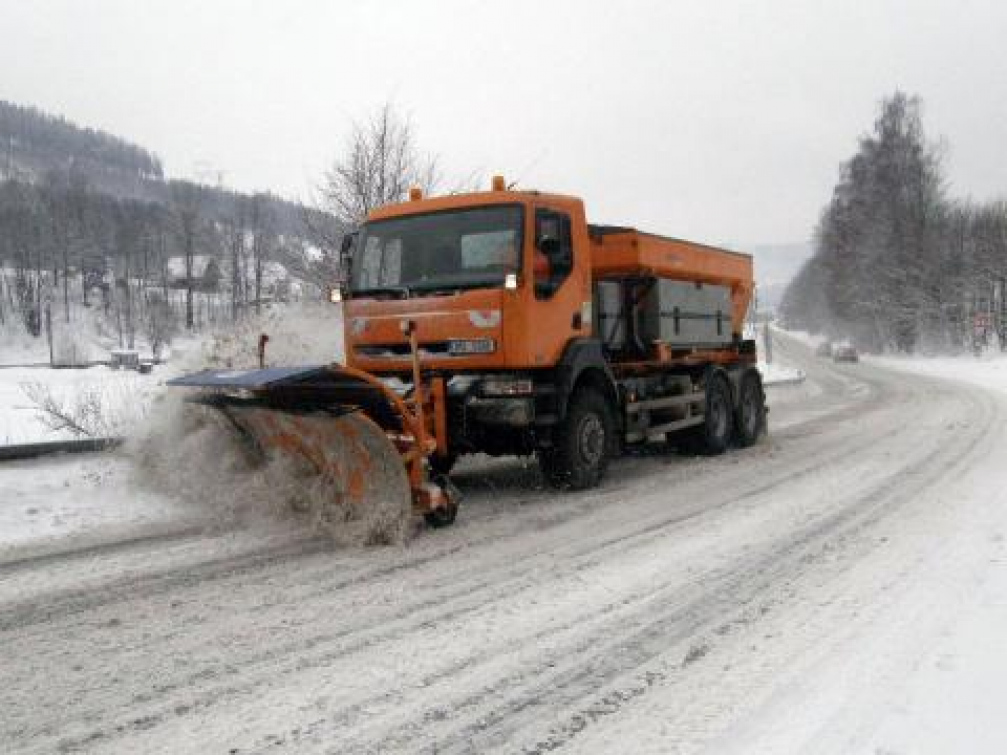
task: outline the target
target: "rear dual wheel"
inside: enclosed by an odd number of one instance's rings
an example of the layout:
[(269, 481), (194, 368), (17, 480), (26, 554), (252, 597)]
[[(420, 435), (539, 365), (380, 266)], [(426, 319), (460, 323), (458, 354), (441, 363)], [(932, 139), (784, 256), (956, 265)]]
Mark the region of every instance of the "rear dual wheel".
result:
[(718, 455), (724, 453), (730, 444), (733, 430), (733, 416), (731, 391), (726, 377), (720, 373), (713, 373), (706, 380), (704, 415), (702, 423), (676, 436), (669, 436), (669, 442), (687, 453), (710, 455)]
[(739, 389), (739, 399), (735, 419), (735, 442), (740, 447), (748, 447), (756, 443), (760, 436), (765, 432), (766, 422), (766, 416), (765, 397), (761, 379), (758, 372), (753, 369), (747, 371), (742, 377)]

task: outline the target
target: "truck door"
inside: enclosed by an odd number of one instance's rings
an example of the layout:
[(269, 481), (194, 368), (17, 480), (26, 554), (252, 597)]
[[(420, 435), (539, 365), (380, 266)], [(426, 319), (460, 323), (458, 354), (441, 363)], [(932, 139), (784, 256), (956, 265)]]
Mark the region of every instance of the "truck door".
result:
[[(531, 365), (544, 367), (556, 365), (570, 339), (589, 335), (591, 330), (588, 252), (585, 223), (582, 215), (553, 207), (535, 207), (533, 237), (526, 263), (533, 282), (527, 304), (525, 335), (527, 352)], [(584, 234), (577, 233), (582, 225)]]
[(573, 249), (570, 218), (567, 213), (540, 208), (536, 212), (536, 223), (533, 268), (535, 297), (540, 300), (550, 299), (561, 287), (568, 278), (573, 267)]

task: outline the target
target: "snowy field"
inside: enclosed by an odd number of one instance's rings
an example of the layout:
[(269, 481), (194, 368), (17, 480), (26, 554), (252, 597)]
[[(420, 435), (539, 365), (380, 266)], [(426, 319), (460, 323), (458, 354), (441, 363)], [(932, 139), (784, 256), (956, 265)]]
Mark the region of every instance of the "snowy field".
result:
[(50, 369), (37, 338), (14, 345), (10, 342), (0, 343), (0, 365), (39, 361), (41, 366), (0, 366), (0, 445), (69, 439), (77, 436), (69, 430), (53, 431), (51, 418), (40, 412), (37, 398), (48, 395), (74, 414), (89, 413), (92, 406), (100, 416), (92, 417), (91, 425), (103, 436), (132, 436), (140, 432), (154, 398), (163, 393), (163, 383), (172, 377), (210, 365), (252, 368), (257, 364), (256, 346), (259, 333), (269, 333), (271, 338), (267, 353), (269, 361), (280, 364), (321, 363), (339, 359), (342, 353), (340, 309), (328, 304), (302, 303), (267, 312), (259, 320), (250, 320), (237, 330), (197, 337), (176, 339), (173, 349), (164, 350), (170, 361), (155, 367), (152, 373), (145, 375), (125, 370), (112, 370), (103, 365), (82, 369)]
[(335, 545), (294, 516), (264, 509), (231, 516), (218, 481), (199, 477), (230, 462), (218, 451), (178, 469), (178, 495), (152, 484), (133, 451), (0, 465), (0, 633), (6, 653), (0, 703), (0, 738), (9, 752), (476, 752), (999, 753), (1007, 751), (1007, 701), (1000, 691), (1007, 672), (1007, 473), (1007, 363), (1000, 360), (869, 360), (849, 366), (813, 358), (807, 345), (780, 335), (774, 354), (777, 368), (802, 372), (804, 381), (769, 385), (771, 438), (753, 448), (703, 460), (656, 449), (615, 461), (601, 489), (562, 496), (543, 488), (536, 468), (523, 460), (463, 461), (455, 477), (466, 497), (455, 528), (418, 532), (408, 546), (365, 549)]
[(138, 483), (130, 462), (116, 453), (103, 455), (76, 455), (42, 460), (4, 463), (0, 468), (3, 502), (0, 507), (0, 558), (11, 558), (23, 553), (34, 555), (72, 543), (75, 548), (87, 543), (114, 540), (118, 537), (146, 536), (157, 532), (212, 522), (203, 512), (191, 511), (171, 497), (160, 495)]
[(91, 401), (102, 408), (103, 417), (94, 425), (106, 435), (132, 432), (142, 421), (149, 401), (163, 379), (163, 372), (143, 375), (130, 371), (114, 371), (105, 366), (97, 366), (85, 369), (61, 369), (18, 367), (0, 369), (0, 445), (69, 439), (79, 436), (67, 430), (54, 430), (32, 396), (50, 395), (71, 410), (76, 410)]

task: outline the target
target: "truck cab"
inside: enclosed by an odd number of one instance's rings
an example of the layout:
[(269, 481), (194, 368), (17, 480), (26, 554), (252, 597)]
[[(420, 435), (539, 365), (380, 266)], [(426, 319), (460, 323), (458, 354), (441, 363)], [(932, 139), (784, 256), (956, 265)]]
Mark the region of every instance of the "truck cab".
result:
[(348, 298), (344, 311), (348, 365), (379, 375), (407, 374), (410, 368), (409, 344), (400, 327), (404, 317), (413, 320), (424, 368), (454, 373), (493, 370), (531, 370), (555, 367), (570, 339), (591, 336), (592, 322), (589, 242), (583, 203), (577, 198), (559, 195), (508, 191), (499, 186), (494, 191), (411, 201), (374, 211), (360, 231), (349, 276)]

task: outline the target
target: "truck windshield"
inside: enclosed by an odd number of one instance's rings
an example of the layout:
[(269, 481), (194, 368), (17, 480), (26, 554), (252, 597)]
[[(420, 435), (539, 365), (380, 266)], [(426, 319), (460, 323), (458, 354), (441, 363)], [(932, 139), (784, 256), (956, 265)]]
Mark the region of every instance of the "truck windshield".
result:
[(408, 296), (417, 293), (501, 286), (507, 274), (520, 268), (523, 211), (517, 204), (493, 206), (425, 214), (371, 222), (364, 226), (353, 261), (351, 277), (351, 294), (391, 293)]

